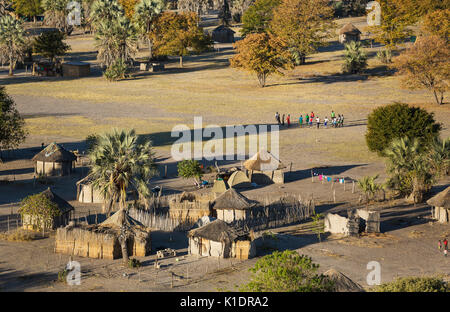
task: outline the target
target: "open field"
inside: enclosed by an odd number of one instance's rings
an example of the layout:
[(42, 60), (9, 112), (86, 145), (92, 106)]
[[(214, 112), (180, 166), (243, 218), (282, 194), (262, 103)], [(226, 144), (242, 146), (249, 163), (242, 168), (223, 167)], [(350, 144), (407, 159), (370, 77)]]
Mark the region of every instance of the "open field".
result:
[[(48, 186), (33, 185), (33, 164), (29, 159), (40, 150), (41, 143), (59, 142), (70, 149), (84, 150), (86, 135), (106, 131), (112, 128), (134, 128), (140, 134), (147, 135), (153, 140), (159, 164), (169, 166), (169, 178), (156, 178), (151, 182), (172, 193), (193, 189), (192, 182), (176, 177), (176, 162), (170, 157), (170, 147), (176, 138), (171, 138), (170, 133), (174, 125), (185, 124), (192, 128), (195, 116), (203, 117), (203, 125), (225, 125), (274, 124), (274, 113), (290, 114), (293, 126), (280, 130), (280, 158), (286, 165), (292, 164), (292, 171), (284, 185), (272, 185), (245, 191), (246, 196), (257, 198), (270, 194), (274, 196), (289, 193), (314, 197), (321, 212), (357, 204), (360, 194), (341, 190), (337, 191), (337, 203), (333, 202), (329, 184), (311, 183), (310, 169), (314, 167), (331, 175), (356, 179), (367, 175), (380, 174), (380, 181), (385, 178), (383, 160), (367, 150), (364, 137), (368, 115), (374, 108), (397, 101), (420, 106), (435, 113), (436, 120), (443, 124), (442, 137), (450, 137), (450, 104), (436, 106), (429, 92), (402, 89), (398, 77), (389, 72), (374, 56), (379, 47), (369, 48), (369, 67), (364, 75), (340, 75), (343, 47), (335, 41), (307, 59), (307, 64), (296, 68), (284, 76), (271, 76), (265, 89), (257, 87), (256, 77), (230, 68), (228, 59), (234, 55), (231, 45), (221, 45), (219, 51), (186, 57), (183, 68), (178, 68), (178, 60), (174, 58), (167, 63), (165, 71), (154, 73), (136, 71), (130, 79), (114, 83), (108, 82), (102, 77), (97, 63), (94, 42), (91, 36), (74, 36), (66, 40), (73, 48), (64, 59), (90, 61), (92, 76), (76, 79), (33, 77), (19, 70), (14, 77), (8, 77), (6, 68), (0, 69), (0, 83), (14, 99), (31, 135), (8, 160), (0, 165), (0, 180), (11, 181), (0, 184), (0, 217), (10, 214), (11, 207), (17, 213), (17, 203), (27, 195), (41, 191)], [(0, 291), (19, 290), (42, 291), (202, 291), (233, 290), (250, 276), (247, 270), (257, 259), (237, 263), (185, 256), (178, 262), (173, 259), (165, 260), (159, 273), (153, 267), (154, 255), (142, 259), (144, 266), (139, 273), (121, 267), (120, 260), (110, 261), (75, 258), (82, 264), (83, 286), (73, 288), (54, 281), (69, 257), (53, 254), (54, 237), (22, 243), (0, 241)], [(364, 237), (357, 241), (329, 237), (320, 244), (313, 233), (301, 230), (306, 224), (277, 229), (283, 238), (282, 246), (310, 255), (325, 270), (334, 267), (366, 287), (366, 263), (373, 260), (382, 262), (382, 282), (390, 281), (396, 276), (449, 273), (450, 262), (436, 251), (436, 240), (450, 233), (448, 226), (428, 222), (429, 207), (404, 207), (399, 204), (386, 209), (384, 237)], [(81, 212), (100, 211), (100, 206), (77, 203), (75, 183), (87, 173), (87, 168), (77, 168), (73, 176), (54, 179), (53, 189)], [(297, 128), (298, 115), (313, 112), (322, 119), (332, 111), (345, 116), (344, 128)], [(186, 239), (178, 232), (171, 240), (166, 233), (155, 233), (153, 247), (161, 245), (177, 248), (182, 256), (187, 252)], [(358, 26), (363, 23), (363, 18), (339, 20), (341, 25), (350, 20)], [(171, 289), (171, 271), (180, 276)], [(239, 165), (241, 161), (221, 162), (221, 166)], [(450, 183), (448, 178), (440, 182), (439, 190)]]

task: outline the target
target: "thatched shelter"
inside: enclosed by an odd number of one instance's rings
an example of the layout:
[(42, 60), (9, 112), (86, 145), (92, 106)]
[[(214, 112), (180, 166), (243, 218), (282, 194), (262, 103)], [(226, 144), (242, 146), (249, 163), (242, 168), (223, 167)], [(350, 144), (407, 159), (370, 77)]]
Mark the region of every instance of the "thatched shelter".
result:
[(229, 186), (229, 187), (236, 188), (247, 188), (251, 187), (251, 185), (250, 181), (247, 176), (244, 172), (240, 170), (236, 170), (229, 178), (227, 182)]
[(210, 207), (212, 200), (214, 199), (213, 194), (201, 194), (189, 192), (184, 192), (180, 195), (175, 195), (169, 202), (169, 210), (170, 218), (180, 220), (190, 220), (194, 222), (204, 216), (210, 216), (211, 212)]
[(104, 259), (116, 259), (122, 257), (121, 247), (118, 238), (121, 232), (122, 228), (126, 229), (128, 255), (142, 257), (149, 255), (151, 251), (151, 247), (150, 230), (137, 221), (132, 218), (123, 210), (119, 211), (99, 225), (70, 225), (64, 228), (58, 228), (55, 241), (55, 252), (60, 253), (85, 257)]
[(201, 227), (188, 232), (189, 242), (189, 254), (193, 255), (219, 257), (220, 258), (227, 258), (231, 257), (241, 259), (248, 259), (256, 255), (256, 247), (249, 233), (242, 231), (240, 231), (228, 225), (222, 220), (216, 220)]
[(432, 210), (432, 218), (436, 219), (437, 220), (441, 223), (449, 223), (450, 217), (450, 186), (443, 191), (439, 193), (427, 201), (427, 204), (433, 207)]
[(213, 188), (210, 190), (214, 193), (224, 193), (229, 187), (228, 183), (222, 179), (217, 179), (219, 180), (214, 180)]
[(333, 287), (333, 291), (336, 292), (363, 292), (365, 291), (363, 287), (357, 283), (353, 281), (345, 275), (343, 273), (339, 272), (334, 269), (331, 269), (323, 273), (327, 277), (327, 279), (334, 283)]
[[(55, 229), (59, 227), (66, 226), (69, 222), (71, 218), (72, 211), (74, 211), (74, 207), (72, 206), (65, 200), (53, 192), (50, 187), (48, 189), (40, 193), (46, 197), (52, 202), (56, 205), (60, 212), (60, 215), (53, 218), (51, 226), (52, 229)], [(32, 230), (37, 228), (37, 226), (41, 221), (38, 216), (24, 214), (22, 222), (24, 228)]]
[(349, 23), (340, 29), (339, 34), (339, 42), (343, 44), (352, 41), (360, 41), (361, 31), (357, 28), (351, 23)]
[(89, 63), (81, 62), (75, 62), (71, 61), (73, 62), (67, 62), (62, 64), (62, 68), (63, 76), (66, 77), (74, 77), (72, 78), (86, 77), (90, 75), (90, 65)]
[(79, 202), (84, 203), (103, 203), (104, 201), (103, 197), (100, 192), (100, 191), (93, 187), (93, 185), (92, 180), (90, 175), (89, 175), (82, 179), (77, 182), (76, 181), (77, 191), (77, 198)]
[(234, 43), (235, 41), (234, 36), (235, 32), (231, 29), (230, 28), (223, 25), (221, 25), (217, 27), (211, 32), (212, 40), (216, 42), (223, 43)]
[(249, 171), (249, 175), (250, 181), (257, 184), (264, 185), (273, 183), (282, 184), (284, 183), (284, 173), (283, 169), (287, 167), (279, 160), (279, 159), (269, 152), (265, 150), (261, 150), (249, 159), (244, 162), (244, 167)]
[(239, 193), (235, 189), (231, 188), (225, 192), (218, 197), (216, 199), (213, 203), (212, 206), (218, 219), (222, 220), (229, 223), (238, 220), (244, 220), (250, 217), (251, 213), (251, 209), (255, 204)]
[(32, 159), (35, 163), (35, 173), (44, 175), (49, 176), (61, 176), (70, 174), (73, 170), (74, 162), (78, 159), (73, 153), (66, 150), (60, 145), (56, 143), (52, 143), (35, 155)]

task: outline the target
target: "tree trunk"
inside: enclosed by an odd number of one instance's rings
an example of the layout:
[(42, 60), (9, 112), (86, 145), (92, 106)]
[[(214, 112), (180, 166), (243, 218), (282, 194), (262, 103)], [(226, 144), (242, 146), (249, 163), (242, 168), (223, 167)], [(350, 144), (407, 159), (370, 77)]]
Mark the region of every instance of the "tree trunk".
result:
[(183, 56), (180, 56), (180, 68), (183, 68)]
[(258, 77), (259, 85), (261, 88), (265, 87), (266, 78), (266, 74), (264, 73), (258, 73), (257, 75)]
[(150, 38), (148, 39), (149, 53), (149, 61), (151, 61), (153, 57), (152, 48), (152, 42)]
[(15, 65), (13, 61), (12, 57), (10, 54), (9, 61), (9, 76), (13, 76), (14, 72), (13, 74), (14, 65)]
[(129, 257), (128, 253), (127, 244), (126, 234), (123, 228), (122, 228), (121, 232), (118, 238), (119, 242), (121, 246), (122, 256), (124, 265), (126, 265), (128, 263)]
[(439, 99), (437, 93), (437, 91), (433, 90), (433, 95), (434, 93), (435, 100), (438, 105), (441, 105), (442, 104), (443, 96), (442, 94), (441, 97), (441, 102)]

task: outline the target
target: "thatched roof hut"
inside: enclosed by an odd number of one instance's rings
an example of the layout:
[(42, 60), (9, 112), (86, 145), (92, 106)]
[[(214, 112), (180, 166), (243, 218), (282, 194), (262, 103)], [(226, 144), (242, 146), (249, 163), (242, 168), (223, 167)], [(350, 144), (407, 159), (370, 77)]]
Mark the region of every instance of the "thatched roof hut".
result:
[(433, 207), (432, 213), (432, 217), (442, 223), (448, 223), (450, 218), (450, 186), (444, 190), (433, 197), (427, 201), (427, 204)]
[(99, 225), (70, 225), (64, 228), (58, 228), (55, 243), (55, 252), (60, 253), (100, 259), (114, 259), (121, 258), (122, 254), (118, 237), (120, 235), (122, 226), (127, 229), (127, 238), (128, 254), (131, 256), (137, 256), (141, 257), (149, 255), (151, 250), (150, 230), (139, 222), (129, 216), (125, 210), (120, 210)]
[(53, 142), (32, 158), (35, 163), (35, 171), (37, 174), (41, 174), (49, 176), (61, 175), (66, 175), (72, 173), (73, 163), (78, 159), (73, 153), (68, 151), (58, 144)]
[(222, 179), (219, 179), (214, 181), (213, 188), (210, 190), (214, 193), (223, 193), (228, 189), (229, 189), (227, 182)]
[(251, 185), (250, 181), (247, 176), (244, 172), (240, 170), (236, 170), (230, 177), (227, 182), (230, 187), (235, 188), (246, 188), (251, 187)]
[(339, 272), (334, 269), (327, 270), (324, 274), (328, 279), (334, 283), (333, 290), (335, 292), (363, 292), (365, 291), (363, 287), (357, 283), (353, 281), (345, 275), (343, 273)]
[[(60, 212), (60, 215), (53, 218), (52, 225), (51, 227), (54, 229), (68, 224), (70, 220), (71, 216), (71, 212), (74, 211), (74, 207), (65, 200), (53, 192), (50, 187), (44, 191), (40, 193), (46, 197), (52, 202), (56, 205)], [(23, 217), (23, 227), (27, 229), (35, 229), (36, 225), (40, 223), (40, 220), (37, 220), (38, 217), (30, 215), (24, 214)]]
[(104, 199), (99, 190), (95, 189), (93, 186), (92, 176), (90, 175), (89, 175), (84, 178), (83, 179), (76, 182), (77, 190), (77, 198), (79, 202), (84, 203), (103, 203)]
[(277, 158), (269, 152), (265, 150), (261, 150), (249, 159), (245, 161), (243, 165), (247, 170), (258, 171), (270, 171), (279, 170), (287, 167)]
[(339, 34), (339, 42), (342, 43), (347, 43), (351, 41), (359, 41), (360, 39), (361, 31), (351, 23), (348, 23), (340, 29)]
[(234, 43), (235, 41), (234, 36), (235, 32), (231, 29), (230, 28), (223, 25), (220, 25), (213, 30), (211, 34), (213, 41), (215, 41), (221, 43)]
[(213, 256), (222, 258), (235, 257), (241, 259), (247, 259), (253, 257), (256, 253), (256, 248), (250, 236), (247, 232), (233, 228), (221, 220), (216, 220), (198, 228), (194, 229), (188, 232), (189, 244), (189, 253), (194, 255), (207, 256)]
[(244, 220), (248, 218), (251, 214), (251, 208), (255, 206), (255, 203), (254, 203), (238, 192), (235, 189), (231, 188), (222, 194), (213, 202), (212, 207), (215, 211), (217, 218), (226, 222), (233, 222), (237, 220)]

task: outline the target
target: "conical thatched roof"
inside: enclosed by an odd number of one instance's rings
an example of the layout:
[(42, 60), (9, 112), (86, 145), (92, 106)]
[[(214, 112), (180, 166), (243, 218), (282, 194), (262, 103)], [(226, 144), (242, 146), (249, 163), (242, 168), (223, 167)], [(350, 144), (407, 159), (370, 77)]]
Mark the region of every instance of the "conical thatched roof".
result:
[(265, 150), (261, 150), (249, 159), (244, 162), (244, 166), (247, 170), (268, 171), (272, 171), (285, 168), (285, 165), (271, 153)]
[(242, 210), (251, 208), (254, 204), (246, 198), (246, 197), (239, 193), (235, 189), (231, 188), (224, 193), (219, 196), (214, 202), (212, 206), (215, 209), (233, 209)]
[(37, 154), (32, 158), (33, 161), (56, 162), (65, 162), (74, 161), (77, 159), (75, 155), (71, 152), (70, 152), (65, 149), (60, 145), (56, 143), (51, 143), (51, 144), (47, 146), (47, 147)]
[(229, 178), (227, 182), (230, 187), (238, 188), (243, 187), (241, 188), (250, 187), (251, 185), (250, 181), (248, 178), (245, 173), (239, 170), (236, 170)]
[(224, 193), (229, 187), (227, 183), (222, 179), (218, 180), (215, 180), (214, 183), (213, 187), (211, 191), (215, 193)]
[(347, 23), (344, 27), (341, 28), (339, 33), (340, 35), (345, 34), (356, 35), (361, 34), (361, 31), (351, 23)]
[(216, 220), (209, 223), (199, 228), (195, 229), (188, 232), (188, 237), (199, 237), (203, 238), (217, 242), (227, 242), (225, 241), (231, 242), (238, 238), (239, 236), (235, 229), (227, 225), (224, 221), (220, 220)]
[(70, 205), (67, 201), (57, 195), (52, 191), (50, 187), (49, 188), (41, 193), (41, 194), (45, 195), (48, 199), (57, 205), (62, 214), (64, 214), (70, 211), (74, 210), (74, 207)]
[(213, 34), (215, 32), (229, 32), (234, 34), (236, 32), (234, 31), (230, 28), (226, 26), (222, 25), (221, 25), (212, 30)]
[(121, 209), (115, 213), (110, 217), (103, 222), (99, 224), (99, 226), (104, 227), (121, 228), (122, 225), (125, 225), (127, 227), (143, 227), (143, 225), (138, 221), (129, 216), (127, 212), (125, 210)]
[(342, 273), (335, 270), (335, 269), (331, 269), (327, 271), (324, 274), (328, 279), (334, 282), (334, 289), (332, 289), (336, 292), (364, 292), (364, 290), (362, 286), (357, 283), (356, 283)]
[(427, 204), (431, 206), (437, 207), (441, 207), (445, 208), (450, 209), (450, 186), (443, 191), (439, 193), (427, 201)]

